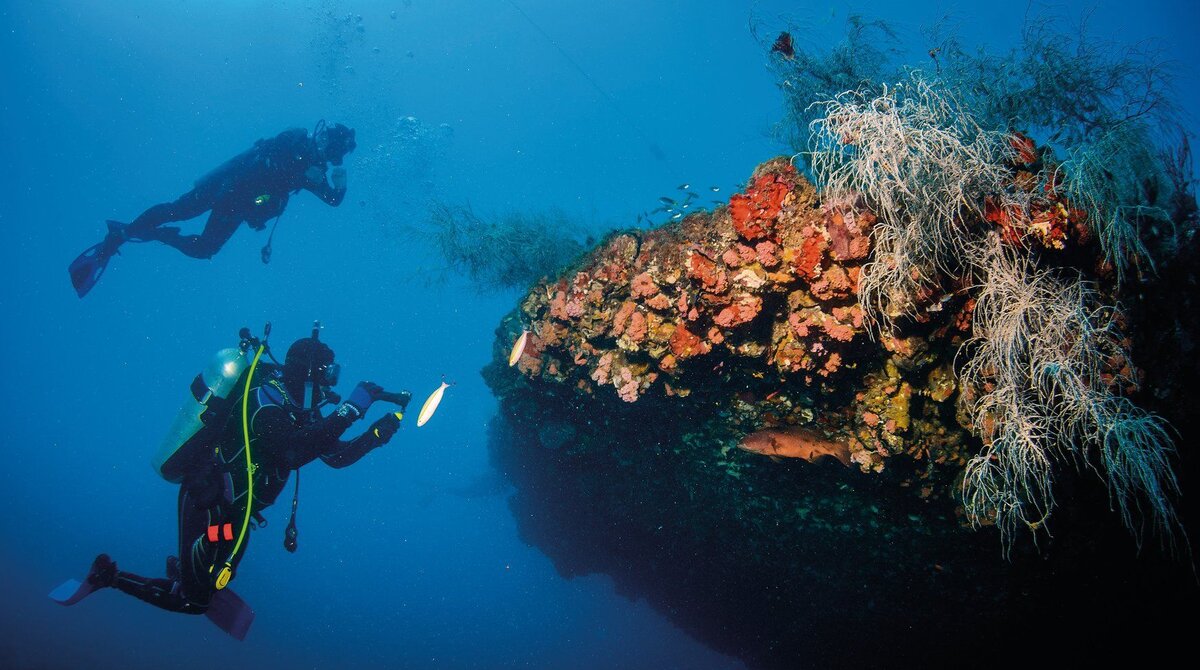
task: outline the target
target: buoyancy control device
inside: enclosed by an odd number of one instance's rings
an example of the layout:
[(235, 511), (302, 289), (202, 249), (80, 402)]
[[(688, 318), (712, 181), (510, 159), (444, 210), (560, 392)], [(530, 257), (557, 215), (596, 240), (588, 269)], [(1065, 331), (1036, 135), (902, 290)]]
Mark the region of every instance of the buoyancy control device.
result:
[(171, 483), (179, 483), (198, 460), (208, 454), (208, 450), (225, 427), (238, 397), (239, 385), (250, 365), (257, 338), (252, 337), (248, 328), (242, 328), (238, 345), (220, 350), (214, 355), (205, 369), (192, 380), (188, 396), (166, 435), (157, 453), (152, 459), (152, 464), (158, 474)]

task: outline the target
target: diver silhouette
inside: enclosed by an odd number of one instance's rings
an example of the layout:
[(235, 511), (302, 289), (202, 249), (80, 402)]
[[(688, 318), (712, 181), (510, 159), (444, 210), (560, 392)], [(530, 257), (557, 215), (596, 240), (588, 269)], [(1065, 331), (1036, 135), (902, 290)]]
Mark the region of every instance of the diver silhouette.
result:
[[(71, 282), (81, 299), (96, 285), (111, 259), (126, 241), (157, 241), (177, 249), (189, 257), (204, 259), (211, 258), (230, 238), (243, 220), (256, 230), (263, 230), (272, 218), (278, 219), (286, 207), (290, 194), (306, 189), (331, 206), (340, 206), (346, 192), (346, 172), (342, 165), (344, 157), (356, 148), (354, 130), (341, 124), (327, 125), (322, 119), (311, 134), (303, 128), (289, 129), (272, 138), (258, 140), (254, 146), (224, 163), (197, 181), (192, 189), (172, 202), (153, 205), (129, 224), (108, 220), (108, 235), (78, 256), (69, 266)], [(189, 220), (207, 211), (211, 213), (200, 235), (182, 235), (179, 228), (162, 224)], [(270, 261), (271, 243), (270, 237), (261, 255), (264, 263)], [(327, 162), (335, 166), (326, 180)]]

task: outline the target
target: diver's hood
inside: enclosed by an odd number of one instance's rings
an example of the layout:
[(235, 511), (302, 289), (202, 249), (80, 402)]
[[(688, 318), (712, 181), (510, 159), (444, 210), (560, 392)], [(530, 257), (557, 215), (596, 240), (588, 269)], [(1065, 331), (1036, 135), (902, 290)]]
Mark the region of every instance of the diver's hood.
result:
[(335, 166), (342, 166), (345, 155), (356, 149), (355, 130), (339, 123), (330, 127), (325, 131), (327, 136), (326, 145), (324, 152), (328, 161)]
[(286, 355), (282, 372), (284, 384), (291, 396), (307, 408), (312, 409), (315, 404), (319, 404), (319, 397), (331, 397), (330, 387), (336, 385), (341, 368), (334, 361), (334, 353), (332, 349), (314, 337), (299, 339), (292, 344)]

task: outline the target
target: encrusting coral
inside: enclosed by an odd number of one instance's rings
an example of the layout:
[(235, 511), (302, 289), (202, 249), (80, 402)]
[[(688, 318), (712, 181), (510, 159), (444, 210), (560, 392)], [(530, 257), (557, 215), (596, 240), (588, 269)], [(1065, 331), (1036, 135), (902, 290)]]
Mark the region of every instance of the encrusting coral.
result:
[[(728, 412), (726, 427), (745, 436), (763, 429), (794, 437), (801, 428), (808, 444), (841, 445), (824, 451), (862, 471), (882, 471), (887, 457), (907, 452), (917, 460), (938, 453), (938, 463), (962, 463), (963, 429), (954, 422), (953, 383), (934, 373), (933, 366), (966, 337), (970, 303), (965, 297), (928, 295), (920, 305), (949, 323), (935, 332), (909, 337), (870, 338), (859, 302), (859, 277), (872, 252), (871, 234), (877, 218), (858, 198), (822, 202), (812, 185), (784, 157), (759, 165), (744, 190), (713, 212), (699, 212), (655, 230), (615, 233), (560, 277), (537, 284), (525, 297), (506, 337), (528, 330), (529, 340), (515, 367), (528, 381), (547, 391), (547, 384), (620, 412), (623, 404), (651, 403), (669, 413), (672, 402), (696, 403)], [(812, 446), (790, 450), (807, 459)]]

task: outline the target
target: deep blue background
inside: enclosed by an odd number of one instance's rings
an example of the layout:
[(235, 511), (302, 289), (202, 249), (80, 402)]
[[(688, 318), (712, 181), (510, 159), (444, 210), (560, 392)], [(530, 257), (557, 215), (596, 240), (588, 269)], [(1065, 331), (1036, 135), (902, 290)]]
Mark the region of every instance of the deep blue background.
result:
[[(731, 189), (761, 161), (784, 150), (765, 135), (779, 113), (779, 95), (747, 27), (752, 14), (770, 25), (794, 3), (521, 0), (520, 5), (610, 96), (607, 100), (507, 0), (356, 2), (98, 1), (0, 3), (0, 316), (0, 402), (6, 417), (0, 473), (0, 566), (6, 601), (0, 608), (0, 665), (64, 667), (615, 667), (739, 667), (679, 632), (646, 605), (617, 597), (604, 577), (563, 581), (544, 557), (519, 541), (502, 497), (463, 499), (447, 492), (486, 473), (485, 428), (496, 406), (477, 374), (490, 355), (493, 328), (517, 295), (479, 296), (445, 270), (421, 239), (425, 198), (469, 203), (481, 213), (558, 207), (597, 230), (632, 222), (681, 182)], [(202, 619), (165, 613), (114, 592), (101, 593), (72, 610), (56, 607), (44, 595), (63, 578), (81, 575), (96, 552), (107, 551), (126, 569), (158, 576), (175, 545), (175, 488), (159, 480), (147, 464), (194, 376), (214, 350), (231, 344), (239, 327), (273, 321), (276, 348), (306, 334), (316, 318), (344, 366), (344, 392), (363, 377), (425, 397), (444, 375), (455, 382), (435, 420), (421, 430), (408, 423), (391, 444), (349, 470), (306, 468), (300, 514), (300, 552), (290, 556), (280, 547), (286, 504), (270, 510), (271, 527), (256, 533), (234, 586), (259, 612), (248, 640), (235, 643)], [(262, 137), (324, 117), (357, 127), (359, 150), (348, 159), (350, 193), (344, 206), (330, 210), (308, 194), (295, 197), (280, 225), (272, 265), (257, 260), (265, 235), (242, 229), (215, 260), (195, 262), (161, 246), (130, 245), (86, 301), (74, 297), (65, 270), (72, 256), (101, 237), (104, 218), (130, 220), (151, 203), (175, 198), (203, 173)], [(1184, 2), (1095, 3), (1090, 25), (1096, 35), (1126, 43), (1154, 37), (1179, 68), (1184, 110), (1196, 110), (1197, 13)], [(999, 48), (1014, 43), (1026, 8), (891, 3), (869, 11), (894, 22), (921, 63), (920, 26), (954, 13), (966, 39)], [(841, 37), (846, 11), (839, 3), (793, 15), (811, 25), (797, 40), (812, 45)], [(395, 137), (398, 120), (410, 114), (422, 124), (436, 140), (413, 143)], [(1084, 4), (1057, 8), (1069, 31)]]

